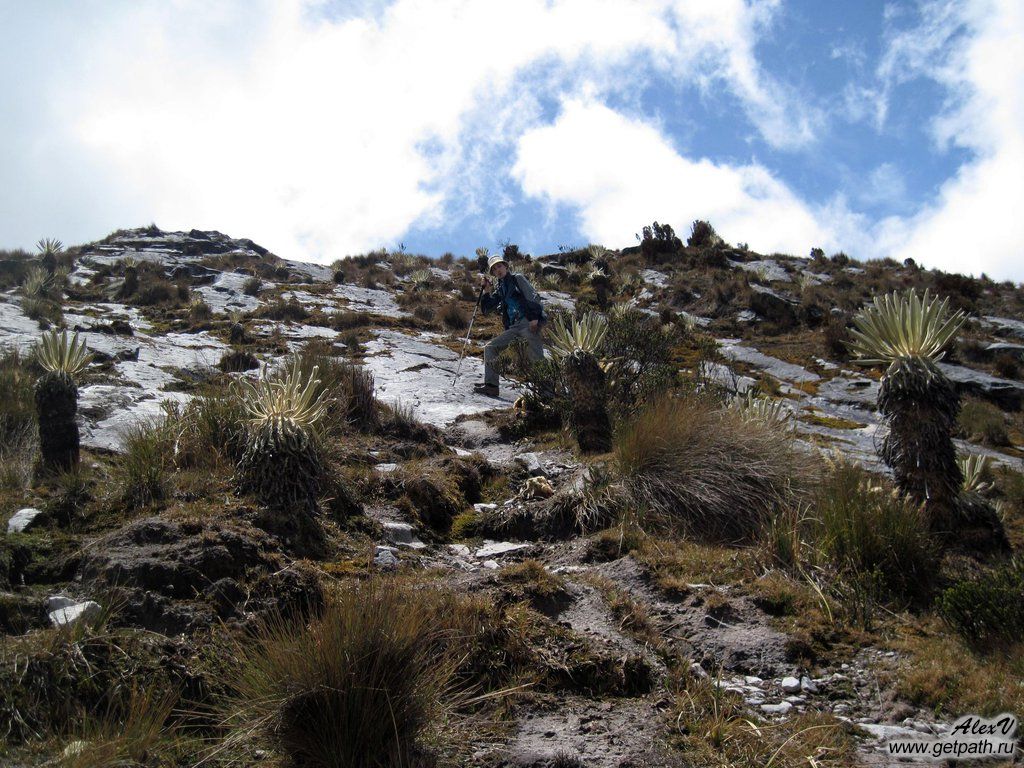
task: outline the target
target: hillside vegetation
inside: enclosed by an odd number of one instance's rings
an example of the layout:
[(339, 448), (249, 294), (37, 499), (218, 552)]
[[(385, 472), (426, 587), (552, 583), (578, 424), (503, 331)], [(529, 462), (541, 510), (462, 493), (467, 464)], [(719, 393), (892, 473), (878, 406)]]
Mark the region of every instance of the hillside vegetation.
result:
[(622, 766), (841, 766), (886, 764), (885, 739), (939, 735), (960, 714), (1024, 713), (1024, 290), (1013, 284), (953, 275), (890, 260), (860, 263), (842, 254), (764, 255), (724, 243), (708, 222), (696, 221), (685, 238), (659, 223), (643, 228), (634, 247), (614, 251), (594, 244), (533, 257), (506, 243), (503, 257), (540, 290), (550, 320), (544, 330), (549, 357), (534, 364), (518, 346), (501, 353), (502, 397), (474, 394), (484, 343), (501, 331), (500, 317), (473, 313), (488, 252), (436, 259), (382, 250), (321, 265), (287, 261), (252, 242), (214, 232), (131, 229), (73, 249), (45, 239), (35, 253), (0, 250), (0, 547), (0, 764), (26, 766)]

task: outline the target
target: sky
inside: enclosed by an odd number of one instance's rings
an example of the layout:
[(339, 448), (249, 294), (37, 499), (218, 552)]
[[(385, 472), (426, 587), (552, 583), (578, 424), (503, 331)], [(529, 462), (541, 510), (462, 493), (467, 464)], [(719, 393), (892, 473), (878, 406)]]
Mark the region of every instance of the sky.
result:
[(595, 243), (618, 249), (636, 243), (636, 233), (656, 219), (685, 236), (693, 219), (708, 219), (726, 240), (765, 253), (807, 255), (813, 246), (863, 259), (889, 257), (962, 273), (1024, 282), (1024, 3), (1019, 0), (846, 0), (351, 0), (0, 0), (0, 248), (30, 248), (42, 236), (81, 244), (119, 229), (155, 223), (165, 230), (212, 229), (257, 241), (282, 257), (327, 263), (382, 247), (432, 255), (464, 255), (510, 242), (535, 255)]

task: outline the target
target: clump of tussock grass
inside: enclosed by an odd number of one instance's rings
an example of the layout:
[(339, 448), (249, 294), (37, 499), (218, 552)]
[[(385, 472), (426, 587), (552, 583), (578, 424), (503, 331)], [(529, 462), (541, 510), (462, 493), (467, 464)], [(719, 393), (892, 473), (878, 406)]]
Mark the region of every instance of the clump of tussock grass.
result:
[(167, 498), (170, 493), (174, 464), (174, 437), (166, 417), (131, 424), (122, 429), (120, 437), (123, 451), (113, 466), (114, 486), (117, 498), (129, 508), (136, 509)]
[[(177, 702), (177, 685), (160, 654), (164, 646), (159, 639), (131, 631), (111, 629), (108, 624), (115, 607), (113, 600), (103, 599), (107, 609), (93, 622), (81, 622), (69, 627), (50, 628), (15, 637), (8, 637), (0, 646), (0, 722), (4, 723), (6, 744), (17, 745), (42, 738), (115, 738), (119, 731), (130, 742), (164, 723), (163, 713)], [(107, 765), (132, 764), (92, 761), (72, 765)]]
[(252, 641), (239, 644), (235, 652), (239, 662), (227, 719), (233, 730), (227, 743), (245, 744), (255, 738), (267, 743), (290, 764), (329, 768), (370, 768), (411, 764), (429, 733), (440, 722), (456, 659), (449, 651), (446, 623), (439, 621), (443, 597), (427, 589), (415, 590), (390, 579), (357, 584), (339, 593), (327, 603), (322, 614), (308, 623), (272, 619), (257, 631)]
[(615, 452), (620, 488), (642, 527), (683, 533), (716, 540), (750, 539), (781, 511), (807, 500), (816, 472), (811, 458), (799, 449), (789, 434), (757, 420), (748, 420), (733, 409), (723, 408), (706, 397), (692, 396), (681, 398), (662, 398), (644, 411), (616, 437)]
[(109, 703), (105, 712), (89, 714), (75, 734), (75, 738), (66, 745), (58, 764), (62, 768), (92, 768), (96, 766), (144, 766), (155, 756), (158, 749), (173, 750), (179, 740), (174, 726), (166, 727), (180, 698), (177, 691), (159, 692), (132, 684), (126, 705), (117, 707)]
[(919, 602), (925, 600), (931, 592), (937, 554), (936, 543), (929, 533), (926, 517), (921, 507), (882, 483), (857, 465), (846, 462), (832, 464), (817, 493), (812, 515), (805, 520), (810, 539), (828, 562), (841, 573), (860, 581), (866, 580), (877, 587), (877, 597), (891, 597)]
[(361, 366), (337, 359), (324, 350), (310, 345), (299, 356), (299, 368), (308, 376), (316, 366), (319, 383), (316, 389), (316, 395), (325, 397), (329, 403), (324, 421), (329, 430), (340, 432), (350, 425), (366, 430), (376, 427), (379, 422), (379, 409), (375, 394), (374, 378), (370, 372)]
[(0, 358), (0, 488), (27, 488), (32, 479), (32, 465), (38, 445), (38, 435), (35, 418), (34, 389), (35, 378), (28, 361), (15, 350), (3, 354)]
[(180, 469), (201, 468), (214, 468), (237, 464), (245, 450), (246, 430), (246, 412), (241, 399), (230, 394), (194, 398), (183, 407), (175, 405), (167, 407), (167, 427), (173, 437), (172, 455), (174, 466)]

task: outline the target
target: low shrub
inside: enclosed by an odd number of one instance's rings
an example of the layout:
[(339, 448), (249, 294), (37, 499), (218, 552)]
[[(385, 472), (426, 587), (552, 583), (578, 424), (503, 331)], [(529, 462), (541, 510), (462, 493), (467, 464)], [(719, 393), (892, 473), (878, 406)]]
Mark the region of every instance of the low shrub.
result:
[(993, 363), (996, 373), (1000, 376), (1011, 379), (1017, 379), (1021, 377), (1020, 361), (1017, 357), (1011, 354), (1003, 353), (995, 357)]
[(209, 321), (212, 316), (212, 311), (209, 305), (202, 298), (197, 298), (192, 300), (189, 306), (189, 322), (195, 324)]
[(162, 278), (150, 278), (141, 283), (131, 298), (131, 303), (141, 306), (150, 306), (176, 302), (179, 297), (177, 286)]
[(453, 330), (463, 330), (468, 326), (469, 320), (464, 310), (455, 302), (449, 302), (440, 309), (439, 318), (446, 328)]
[(849, 343), (853, 340), (847, 325), (848, 318), (844, 315), (833, 315), (822, 325), (822, 342), (826, 356), (836, 359), (847, 359), (849, 355)]
[(814, 500), (813, 513), (803, 519), (804, 540), (841, 575), (862, 587), (875, 599), (895, 598), (923, 604), (931, 594), (937, 555), (936, 545), (928, 531), (927, 521), (921, 508), (886, 486), (859, 466), (846, 462), (837, 462), (830, 467)]
[(344, 311), (331, 312), (327, 316), (328, 324), (334, 329), (340, 331), (353, 329), (369, 325), (371, 320), (370, 316), (367, 312), (349, 311)]
[(230, 373), (237, 372), (242, 372), (255, 369), (259, 367), (259, 360), (250, 352), (242, 350), (231, 350), (223, 354), (218, 364), (218, 368), (222, 371)]
[(658, 318), (649, 316), (634, 308), (625, 308), (610, 313), (601, 356), (608, 361), (609, 404), (614, 420), (620, 421), (634, 414), (654, 396), (666, 390), (673, 382), (676, 368), (672, 363), (673, 349), (678, 339), (675, 325), (661, 325)]
[(261, 317), (279, 321), (290, 321), (301, 322), (309, 318), (309, 312), (293, 297), (286, 301), (283, 300), (279, 297), (275, 302), (260, 308), (255, 314)]
[(1012, 445), (1007, 429), (1005, 416), (1000, 409), (988, 402), (974, 398), (965, 400), (960, 413), (959, 420), (961, 435), (968, 439), (992, 447), (1002, 447)]
[(722, 408), (705, 396), (690, 396), (683, 398), (663, 397), (647, 409), (616, 437), (615, 449), (620, 483), (642, 527), (671, 530), (710, 539), (748, 539), (782, 511), (807, 499), (814, 474), (810, 458), (799, 449), (789, 433), (755, 420), (747, 420), (734, 409)]
[(453, 656), (446, 652), (446, 622), (441, 621), (443, 597), (431, 590), (402, 587), (398, 582), (387, 580), (352, 584), (328, 601), (321, 616), (308, 623), (271, 620), (257, 632), (253, 641), (239, 644), (236, 653), (239, 664), (228, 722), (235, 727), (230, 740), (242, 744), (257, 736), (293, 765), (330, 768), (375, 768), (413, 764), (420, 743), (444, 712), (442, 701), (455, 667)]
[(943, 591), (936, 602), (936, 607), (941, 617), (972, 646), (984, 650), (1006, 647), (1020, 641), (1024, 634), (1024, 561), (1012, 561), (991, 570), (976, 578), (961, 581)]

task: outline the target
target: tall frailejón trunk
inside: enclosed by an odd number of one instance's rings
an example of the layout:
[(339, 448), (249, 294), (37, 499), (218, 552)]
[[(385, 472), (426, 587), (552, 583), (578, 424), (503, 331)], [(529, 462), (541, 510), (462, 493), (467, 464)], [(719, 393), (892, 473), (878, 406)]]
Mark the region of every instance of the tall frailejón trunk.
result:
[(563, 368), (571, 400), (570, 426), (577, 439), (580, 450), (587, 453), (596, 453), (605, 452), (611, 449), (611, 427), (607, 409), (607, 387), (605, 374), (594, 355), (582, 352), (577, 352), (567, 357)]
[(963, 480), (953, 440), (960, 408), (960, 398), (954, 386), (930, 360), (918, 358), (904, 358), (893, 363), (883, 378), (879, 392), (878, 403), (889, 429), (881, 448), (882, 460), (892, 469), (897, 487), (913, 500), (924, 505), (933, 531), (948, 533), (955, 528), (957, 503)]
[(60, 371), (51, 371), (43, 374), (36, 384), (35, 393), (42, 463), (45, 470), (67, 471), (77, 467), (79, 461), (80, 445), (79, 429), (76, 421), (78, 389), (70, 375)]

